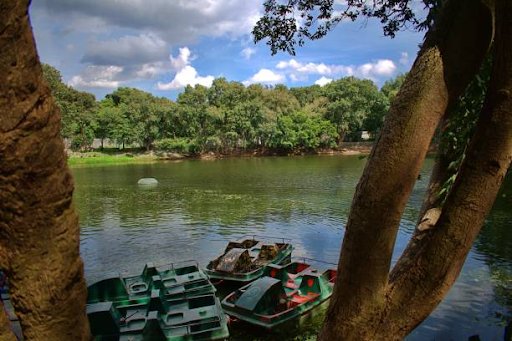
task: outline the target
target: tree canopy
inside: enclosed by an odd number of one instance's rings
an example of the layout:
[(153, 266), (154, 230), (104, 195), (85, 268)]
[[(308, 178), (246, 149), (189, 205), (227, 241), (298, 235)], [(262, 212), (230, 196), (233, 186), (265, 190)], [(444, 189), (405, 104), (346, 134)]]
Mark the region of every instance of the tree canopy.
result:
[[(359, 139), (362, 131), (368, 131), (374, 138), (380, 128), (391, 97), (384, 90), (379, 90), (372, 81), (348, 77), (333, 81), (323, 87), (316, 85), (289, 89), (282, 84), (271, 87), (254, 84), (246, 87), (241, 83), (220, 78), (215, 79), (210, 89), (200, 85), (186, 87), (175, 101), (158, 97), (146, 92), (132, 88), (120, 87), (97, 103), (92, 94), (78, 91), (63, 83), (59, 71), (48, 65), (43, 65), (44, 74), (62, 111), (62, 136), (72, 141), (72, 146), (83, 150), (89, 148), (93, 138), (106, 139), (117, 142), (119, 146), (136, 145), (147, 149), (157, 149), (191, 153), (213, 151), (228, 152), (251, 149), (268, 149), (285, 152), (335, 147), (344, 140), (355, 141)], [(399, 84), (400, 75), (392, 84)]]

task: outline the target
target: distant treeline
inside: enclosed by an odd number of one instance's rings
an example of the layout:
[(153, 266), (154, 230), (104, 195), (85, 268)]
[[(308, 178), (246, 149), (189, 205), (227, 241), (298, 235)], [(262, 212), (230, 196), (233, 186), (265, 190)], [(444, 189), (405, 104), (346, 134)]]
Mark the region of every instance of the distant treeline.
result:
[(54, 97), (62, 112), (62, 136), (71, 141), (74, 149), (89, 150), (94, 138), (114, 140), (123, 148), (127, 144), (137, 144), (148, 150), (154, 149), (188, 153), (197, 153), (211, 151), (227, 153), (247, 149), (261, 149), (289, 151), (336, 147), (342, 141), (355, 141), (359, 139), (362, 131), (368, 131), (372, 138), (378, 133), (390, 103), (405, 78), (403, 74), (388, 82), (379, 90), (372, 81), (348, 77), (334, 81), (322, 87), (317, 85), (287, 89), (283, 84), (270, 87), (254, 84), (247, 87), (238, 82), (229, 82), (224, 78), (216, 78), (210, 88), (199, 85), (186, 87), (175, 102), (165, 98), (156, 97), (149, 93), (132, 88), (121, 87), (98, 102), (92, 94), (75, 90), (63, 83), (60, 72), (49, 65), (43, 65), (44, 75), (50, 86)]

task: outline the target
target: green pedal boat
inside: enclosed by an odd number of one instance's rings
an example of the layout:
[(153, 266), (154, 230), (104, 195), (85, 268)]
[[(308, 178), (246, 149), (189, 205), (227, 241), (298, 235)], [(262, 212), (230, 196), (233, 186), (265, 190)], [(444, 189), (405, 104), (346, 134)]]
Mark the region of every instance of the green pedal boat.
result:
[(289, 262), (293, 248), (290, 239), (264, 236), (245, 236), (238, 240), (229, 242), (223, 254), (218, 257), (209, 263), (205, 271), (211, 279), (241, 282), (250, 282), (262, 276), (264, 272), (265, 267), (270, 264), (281, 264)]
[(185, 262), (178, 266), (174, 264), (162, 267), (156, 267), (151, 264), (146, 265), (141, 275), (126, 277), (118, 276), (99, 281), (88, 287), (87, 311), (92, 333), (96, 340), (121, 340), (125, 341), (168, 340), (222, 340), (229, 336), (226, 316), (223, 311), (219, 301), (215, 296), (215, 289), (204, 272), (199, 269), (197, 263)]
[(335, 280), (337, 275), (337, 269), (321, 269), (310, 265), (311, 262), (319, 262), (312, 260), (307, 261), (295, 261), (283, 266), (271, 264), (266, 267), (263, 277), (233, 292), (222, 301), (222, 306), (228, 315), (253, 324), (270, 329), (310, 311), (331, 297)]

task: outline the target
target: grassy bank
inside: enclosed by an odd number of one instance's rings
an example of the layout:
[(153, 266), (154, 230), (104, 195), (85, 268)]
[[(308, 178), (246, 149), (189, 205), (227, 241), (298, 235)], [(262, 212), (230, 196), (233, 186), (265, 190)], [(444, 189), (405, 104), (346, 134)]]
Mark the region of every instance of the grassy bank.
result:
[(117, 155), (94, 152), (95, 153), (73, 153), (69, 156), (68, 161), (68, 165), (72, 166), (87, 165), (99, 165), (120, 164), (141, 163), (145, 163), (157, 161), (158, 157), (154, 155), (148, 154), (130, 155), (132, 154), (117, 154)]
[(167, 160), (177, 160), (191, 158), (207, 160), (231, 157), (253, 157), (270, 156), (317, 155), (349, 155), (368, 154), (371, 149), (370, 145), (349, 144), (340, 149), (323, 149), (304, 151), (299, 150), (289, 152), (271, 151), (263, 149), (259, 149), (242, 151), (235, 151), (228, 153), (218, 153), (210, 152), (197, 155), (193, 155), (159, 151), (155, 152), (147, 152), (136, 149), (121, 151), (117, 149), (106, 149), (101, 152), (68, 152), (68, 165), (73, 166), (85, 165), (85, 166), (117, 164), (146, 163)]

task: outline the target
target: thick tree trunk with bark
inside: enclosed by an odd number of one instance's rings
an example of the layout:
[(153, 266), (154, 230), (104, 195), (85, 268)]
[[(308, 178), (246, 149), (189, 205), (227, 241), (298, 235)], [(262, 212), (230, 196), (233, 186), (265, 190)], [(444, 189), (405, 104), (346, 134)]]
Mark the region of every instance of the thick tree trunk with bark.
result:
[(0, 268), (5, 269), (10, 281), (11, 300), (21, 324), (25, 340), (90, 340), (90, 334), (85, 310), (86, 288), (83, 273), (83, 265), (79, 255), (79, 233), (78, 220), (72, 203), (73, 181), (66, 164), (66, 157), (60, 134), (60, 111), (51, 98), (50, 91), (43, 78), (28, 17), (29, 1), (0, 0), (0, 188)]
[[(490, 10), (479, 1), (450, 0), (446, 2), (441, 14), (436, 23), (436, 28), (428, 33), (425, 43), (392, 106), (356, 190), (346, 230), (338, 267), (339, 273), (324, 325), (319, 336), (319, 340), (350, 340), (399, 339), (413, 330), (394, 328), (401, 325), (385, 314), (389, 308), (388, 287), (390, 264), (399, 223), (407, 201), (423, 162), (432, 137), (450, 102), (456, 100), (480, 66), (490, 43), (492, 34), (492, 19)], [(379, 330), (383, 323), (388, 326), (388, 330)], [(413, 319), (417, 325), (423, 319)], [(422, 305), (419, 301), (412, 304)]]
[[(490, 210), (512, 160), (512, 3), (508, 0), (496, 1), (496, 32), (492, 73), (488, 93), (478, 122), (476, 131), (468, 148), (467, 154), (456, 180), (437, 221), (431, 228), (416, 232), (403, 255), (391, 273), (388, 297), (390, 304), (387, 313), (404, 328), (412, 328), (430, 313), (442, 299), (457, 278), (467, 255)], [(419, 305), (412, 302), (422, 302)]]

